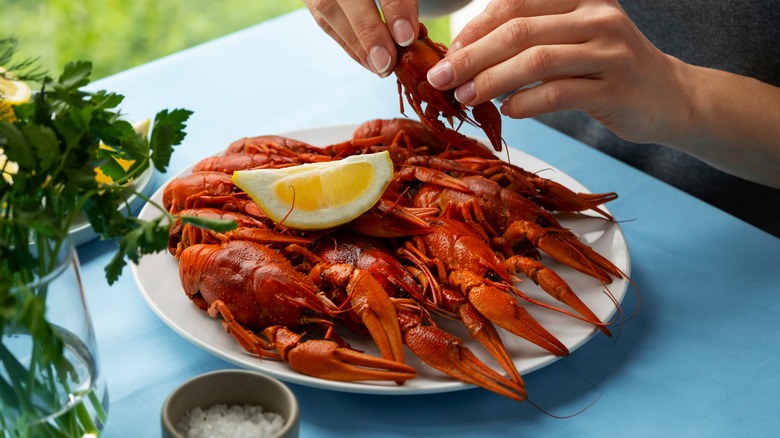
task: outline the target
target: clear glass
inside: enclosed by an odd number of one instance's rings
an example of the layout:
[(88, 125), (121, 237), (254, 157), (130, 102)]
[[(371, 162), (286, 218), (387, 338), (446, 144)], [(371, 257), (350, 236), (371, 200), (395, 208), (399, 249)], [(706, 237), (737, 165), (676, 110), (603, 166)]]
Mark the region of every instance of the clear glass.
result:
[[(108, 393), (104, 378), (101, 374), (94, 332), (82, 285), (77, 254), (71, 242), (67, 240), (61, 248), (53, 247), (41, 259), (56, 257), (56, 265), (48, 274), (10, 291), (29, 297), (39, 297), (43, 300), (29, 299), (30, 306), (45, 304), (46, 321), (41, 321), (40, 329), (32, 333), (28, 329), (7, 323), (3, 326), (0, 347), (0, 424), (4, 437), (35, 437), (56, 436), (77, 437), (98, 436), (106, 420), (108, 401)], [(15, 309), (22, 313), (26, 309)]]

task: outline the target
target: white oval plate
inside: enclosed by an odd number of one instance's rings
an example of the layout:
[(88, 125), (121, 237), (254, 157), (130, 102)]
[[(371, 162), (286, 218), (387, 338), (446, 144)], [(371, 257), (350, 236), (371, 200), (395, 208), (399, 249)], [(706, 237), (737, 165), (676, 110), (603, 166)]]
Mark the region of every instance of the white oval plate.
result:
[[(407, 350), (407, 362), (418, 370), (418, 377), (399, 386), (391, 382), (337, 382), (310, 377), (294, 371), (283, 362), (259, 358), (246, 352), (222, 327), (219, 320), (213, 319), (194, 305), (186, 296), (181, 285), (176, 261), (167, 251), (143, 257), (138, 265), (132, 265), (131, 270), (142, 295), (150, 307), (164, 323), (184, 338), (208, 352), (240, 367), (266, 373), (282, 380), (308, 386), (340, 391), (358, 393), (406, 395), (454, 391), (473, 387), (442, 374), (424, 364)], [(562, 218), (562, 224), (568, 227), (586, 243), (610, 260), (628, 276), (630, 272), (630, 257), (625, 237), (619, 224), (602, 219), (577, 217), (573, 219)], [(553, 261), (545, 256), (542, 261), (561, 275), (602, 321), (609, 321), (616, 313), (615, 303), (623, 300), (628, 287), (627, 279), (614, 280), (609, 286), (610, 298), (601, 284), (596, 280)], [(599, 332), (591, 325), (568, 316), (533, 305), (526, 305), (530, 313), (573, 352)], [(503, 340), (519, 371), (526, 374), (552, 363), (560, 358), (524, 340), (499, 329)], [(509, 148), (510, 161), (530, 171), (542, 171), (543, 176), (561, 183), (574, 191), (589, 192), (580, 183), (546, 163), (516, 149)], [(340, 125), (298, 131), (282, 134), (315, 145), (327, 145), (343, 141), (352, 137), (356, 125)], [(469, 336), (465, 328), (451, 321), (441, 321), (441, 327), (457, 335), (485, 362), (500, 370), (493, 359)], [(354, 348), (379, 356), (370, 339), (347, 333), (342, 335)], [(520, 284), (520, 288), (530, 296), (551, 304), (558, 304), (529, 280)], [(149, 220), (161, 215), (153, 205), (146, 204), (139, 214), (139, 218)], [(152, 196), (153, 200), (161, 204), (162, 187)], [(191, 172), (189, 167), (176, 176), (180, 176)]]

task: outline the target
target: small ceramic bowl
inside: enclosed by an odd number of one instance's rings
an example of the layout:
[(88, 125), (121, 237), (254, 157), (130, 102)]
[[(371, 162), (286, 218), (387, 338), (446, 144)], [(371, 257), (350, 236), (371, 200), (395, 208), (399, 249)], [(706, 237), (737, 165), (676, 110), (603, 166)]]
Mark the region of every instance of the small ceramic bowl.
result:
[(247, 405), (262, 406), (264, 412), (275, 412), (285, 418), (285, 424), (273, 438), (297, 438), (299, 433), (299, 407), (294, 394), (287, 386), (277, 379), (256, 372), (245, 370), (220, 370), (200, 375), (186, 382), (176, 389), (164, 402), (161, 415), (162, 438), (184, 438), (183, 434), (176, 429), (178, 422), (189, 411), (197, 407), (205, 410), (216, 405), (223, 404), (228, 406), (239, 405)]

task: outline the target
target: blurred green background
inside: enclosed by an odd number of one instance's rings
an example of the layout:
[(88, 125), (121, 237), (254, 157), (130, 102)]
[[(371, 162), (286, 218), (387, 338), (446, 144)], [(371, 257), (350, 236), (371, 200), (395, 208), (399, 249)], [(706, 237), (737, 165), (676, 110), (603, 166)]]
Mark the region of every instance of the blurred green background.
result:
[[(281, 15), (304, 6), (301, 0), (226, 0), (217, 2), (212, 0), (0, 0), (0, 39), (13, 37), (19, 40), (18, 60), (37, 57), (37, 65), (53, 76), (57, 76), (68, 61), (88, 60), (93, 62), (93, 79), (98, 79)], [(432, 37), (449, 44), (449, 26), (447, 18), (426, 22)]]

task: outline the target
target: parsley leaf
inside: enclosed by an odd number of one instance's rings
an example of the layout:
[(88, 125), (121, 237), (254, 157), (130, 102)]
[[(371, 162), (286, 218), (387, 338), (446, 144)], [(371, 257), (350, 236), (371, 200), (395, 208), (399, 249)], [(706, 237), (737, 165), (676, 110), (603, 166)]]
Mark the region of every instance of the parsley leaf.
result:
[(170, 112), (163, 110), (156, 115), (150, 141), (152, 152), (152, 160), (156, 169), (162, 172), (166, 170), (172, 154), (174, 145), (179, 145), (184, 138), (184, 133), (185, 123), (192, 113), (191, 111), (182, 109), (177, 109)]

